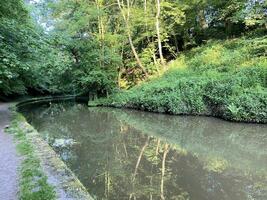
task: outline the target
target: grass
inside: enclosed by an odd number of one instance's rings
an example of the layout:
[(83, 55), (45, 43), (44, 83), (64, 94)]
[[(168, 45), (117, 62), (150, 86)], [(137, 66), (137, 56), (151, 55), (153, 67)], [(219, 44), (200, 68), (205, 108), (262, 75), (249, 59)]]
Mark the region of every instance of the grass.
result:
[(48, 184), (46, 175), (44, 173), (41, 166), (40, 161), (36, 155), (34, 149), (26, 135), (28, 130), (21, 126), (21, 122), (25, 120), (20, 114), (15, 114), (14, 112), (12, 121), (10, 126), (7, 130), (8, 133), (12, 134), (17, 142), (17, 150), (23, 158), (20, 168), (20, 185), (19, 200), (52, 200), (56, 199), (56, 194), (54, 188)]
[(263, 37), (253, 38), (246, 37), (223, 41), (210, 41), (205, 45), (201, 46), (181, 55), (175, 60), (168, 64), (168, 70), (161, 76), (154, 77), (150, 80), (125, 91), (120, 91), (105, 99), (100, 99), (88, 104), (92, 106), (104, 106), (125, 107), (155, 112), (174, 114), (208, 115), (220, 117), (228, 120), (250, 122), (267, 123), (267, 36)]

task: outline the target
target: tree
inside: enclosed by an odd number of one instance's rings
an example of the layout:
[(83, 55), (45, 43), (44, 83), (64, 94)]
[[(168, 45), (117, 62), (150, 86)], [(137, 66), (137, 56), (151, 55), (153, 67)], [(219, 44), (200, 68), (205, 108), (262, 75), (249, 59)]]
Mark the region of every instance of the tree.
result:
[(160, 8), (161, 8), (160, 4), (160, 0), (156, 0), (157, 12), (156, 16), (156, 20), (155, 24), (156, 24), (157, 37), (158, 43), (158, 47), (160, 58), (161, 63), (165, 68), (165, 62), (162, 51), (161, 35), (160, 30)]
[(129, 19), (130, 17), (130, 5), (133, 3), (130, 3), (130, 0), (127, 0), (127, 3), (126, 14), (124, 10), (125, 6), (123, 0), (121, 3), (120, 0), (117, 0), (118, 5), (122, 15), (125, 23), (126, 31), (131, 48), (134, 55), (137, 63), (147, 78), (148, 74), (146, 70), (141, 62), (141, 61), (137, 53), (132, 40), (130, 29)]

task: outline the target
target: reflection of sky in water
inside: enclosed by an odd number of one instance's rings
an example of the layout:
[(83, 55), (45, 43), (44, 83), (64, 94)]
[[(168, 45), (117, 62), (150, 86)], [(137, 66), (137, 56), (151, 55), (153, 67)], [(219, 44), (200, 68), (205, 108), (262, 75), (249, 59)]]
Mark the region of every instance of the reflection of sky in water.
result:
[(202, 117), (184, 117), (147, 113), (137, 111), (106, 108), (88, 108), (82, 105), (62, 104), (33, 105), (22, 109), (28, 118), (60, 155), (61, 157), (77, 175), (81, 181), (88, 189), (90, 193), (100, 199), (171, 199), (183, 200), (187, 199), (194, 200), (248, 200), (252, 199), (261, 200), (267, 200), (267, 151), (266, 147), (267, 141), (267, 125), (232, 123), (212, 118)]

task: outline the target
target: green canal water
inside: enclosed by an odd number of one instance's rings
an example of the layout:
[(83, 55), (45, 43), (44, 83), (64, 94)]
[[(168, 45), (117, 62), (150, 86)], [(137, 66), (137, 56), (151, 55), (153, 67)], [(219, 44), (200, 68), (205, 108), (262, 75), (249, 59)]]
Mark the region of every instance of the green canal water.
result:
[(227, 122), (222, 120), (208, 117), (176, 116), (149, 113), (139, 111), (108, 108), (89, 108), (85, 105), (73, 102), (60, 102), (56, 103), (48, 102), (24, 106), (20, 110), (31, 124), (36, 128), (47, 142), (51, 145), (61, 158), (73, 171), (95, 199), (108, 200), (220, 200), (267, 200), (267, 125), (236, 123)]

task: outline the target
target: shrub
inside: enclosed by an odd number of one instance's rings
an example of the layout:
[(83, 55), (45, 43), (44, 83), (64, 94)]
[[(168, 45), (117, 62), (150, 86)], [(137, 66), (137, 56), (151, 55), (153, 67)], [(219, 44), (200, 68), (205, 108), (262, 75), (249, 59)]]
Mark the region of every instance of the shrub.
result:
[[(203, 114), (208, 115), (219, 116), (223, 118), (236, 121), (267, 122), (267, 62), (266, 57), (257, 54), (253, 55), (250, 54), (256, 46), (252, 42), (260, 39), (247, 39), (248, 41), (241, 39), (223, 41), (211, 42), (204, 46), (197, 48), (178, 58), (183, 60), (172, 62), (169, 70), (160, 77), (154, 78), (151, 80), (124, 92), (120, 92), (111, 96), (109, 99), (101, 99), (94, 103), (98, 105), (112, 105), (118, 107), (127, 107), (156, 112), (164, 112), (174, 114), (194, 114), (198, 115)], [(182, 66), (174, 67), (175, 63)]]

